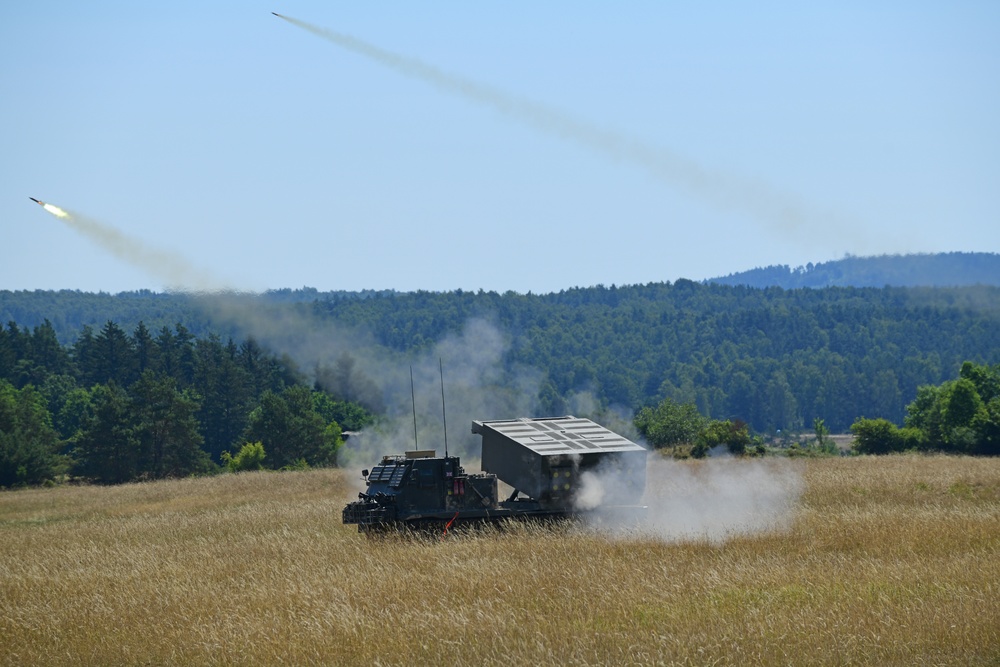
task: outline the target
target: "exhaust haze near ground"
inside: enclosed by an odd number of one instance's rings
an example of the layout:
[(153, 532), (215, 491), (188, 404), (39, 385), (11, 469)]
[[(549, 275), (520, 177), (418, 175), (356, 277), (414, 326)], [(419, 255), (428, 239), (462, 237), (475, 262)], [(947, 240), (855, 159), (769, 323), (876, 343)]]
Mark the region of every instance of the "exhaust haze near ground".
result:
[(649, 507), (647, 519), (639, 528), (640, 532), (668, 542), (698, 539), (720, 544), (730, 538), (784, 530), (790, 527), (801, 495), (805, 488), (801, 466), (785, 458), (739, 460), (730, 457), (710, 458), (693, 465), (684, 465), (651, 454), (648, 466), (645, 502)]
[(621, 516), (612, 506), (623, 503), (619, 494), (632, 483), (631, 475), (612, 465), (605, 465), (582, 473), (575, 503), (577, 510), (594, 512), (587, 521), (587, 528), (616, 539), (644, 537), (666, 542), (697, 541), (723, 543), (731, 538), (789, 529), (805, 486), (801, 465), (786, 458), (737, 459), (727, 455), (718, 455), (699, 461), (677, 462), (652, 451), (648, 454), (645, 475), (645, 490), (640, 503), (648, 509), (639, 517)]

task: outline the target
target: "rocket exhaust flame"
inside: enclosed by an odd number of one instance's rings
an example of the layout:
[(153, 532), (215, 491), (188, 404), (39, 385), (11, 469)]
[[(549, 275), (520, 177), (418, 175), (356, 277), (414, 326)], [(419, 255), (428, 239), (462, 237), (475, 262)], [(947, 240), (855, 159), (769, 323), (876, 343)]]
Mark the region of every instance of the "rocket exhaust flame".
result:
[[(425, 82), (439, 89), (491, 108), (546, 133), (570, 140), (608, 158), (629, 163), (642, 168), (669, 186), (682, 189), (719, 208), (750, 214), (780, 232), (809, 232), (811, 237), (826, 232), (843, 238), (846, 221), (836, 216), (812, 210), (793, 197), (775, 190), (753, 179), (707, 169), (685, 157), (635, 138), (593, 125), (561, 112), (490, 86), (443, 70), (419, 60), (383, 49), (352, 36), (275, 13), (280, 18), (321, 38), (383, 65), (399, 73)], [(852, 235), (860, 241), (868, 234), (858, 225), (850, 225)]]
[(32, 197), (28, 198), (40, 205), (45, 210), (51, 214), (59, 218), (69, 218), (69, 215), (59, 207), (43, 202)]
[(43, 204), (43, 208), (48, 212), (57, 217), (62, 218), (67, 218), (70, 216), (64, 211), (57, 206), (47, 204)]

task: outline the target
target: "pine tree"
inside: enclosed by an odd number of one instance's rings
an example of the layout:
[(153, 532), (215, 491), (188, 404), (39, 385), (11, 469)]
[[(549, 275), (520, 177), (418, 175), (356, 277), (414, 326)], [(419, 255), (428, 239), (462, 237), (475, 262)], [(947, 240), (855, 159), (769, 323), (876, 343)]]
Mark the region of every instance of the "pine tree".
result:
[(132, 342), (122, 329), (115, 323), (109, 320), (95, 339), (93, 345), (93, 373), (92, 380), (96, 383), (103, 383), (114, 382), (123, 387), (129, 386), (136, 378), (136, 364), (135, 351)]
[(131, 413), (138, 452), (138, 475), (154, 478), (175, 477), (206, 471), (210, 466), (207, 454), (201, 448), (203, 439), (198, 430), (199, 425), (195, 415), (198, 408), (198, 402), (188, 389), (183, 392), (176, 390), (176, 380), (147, 371), (131, 388)]
[(139, 448), (131, 418), (131, 406), (127, 393), (114, 382), (95, 386), (92, 393), (93, 412), (85, 421), (73, 452), (75, 462), (74, 473), (101, 483), (115, 484), (134, 480), (138, 474)]

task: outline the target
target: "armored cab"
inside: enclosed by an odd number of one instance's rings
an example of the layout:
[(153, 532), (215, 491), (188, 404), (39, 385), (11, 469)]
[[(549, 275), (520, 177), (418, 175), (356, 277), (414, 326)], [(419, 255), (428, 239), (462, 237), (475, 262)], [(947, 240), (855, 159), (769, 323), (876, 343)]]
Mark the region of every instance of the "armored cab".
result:
[(482, 468), (523, 493), (547, 506), (566, 507), (579, 506), (579, 496), (588, 481), (602, 479), (600, 495), (592, 505), (625, 505), (637, 503), (643, 495), (645, 483), (646, 449), (588, 419), (566, 416), (550, 418), (522, 418), (513, 420), (473, 421), (472, 432), (482, 435)]
[(362, 472), (367, 484), (367, 492), (359, 494), (359, 500), (348, 504), (343, 511), (343, 523), (362, 526), (389, 525), (397, 523), (417, 524), (451, 520), (457, 515), (472, 517), (485, 516), (498, 505), (496, 476), (492, 475), (466, 473), (457, 456), (437, 457), (433, 450), (408, 451), (402, 456), (384, 456), (381, 462), (369, 471)]

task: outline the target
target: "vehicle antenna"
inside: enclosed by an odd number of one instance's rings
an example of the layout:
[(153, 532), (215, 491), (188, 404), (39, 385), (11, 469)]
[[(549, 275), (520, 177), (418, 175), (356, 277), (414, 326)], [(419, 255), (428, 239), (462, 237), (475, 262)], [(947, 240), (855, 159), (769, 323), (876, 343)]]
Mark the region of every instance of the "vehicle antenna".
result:
[(439, 366), (441, 382), (442, 404), (442, 411), (444, 434), (445, 458), (449, 457), (448, 456), (447, 431), (446, 413), (445, 410), (445, 399), (443, 375), (443, 360), (439, 357)]
[(414, 450), (416, 451), (418, 447), (417, 429), (417, 425), (415, 407), (415, 399), (413, 379), (412, 365), (410, 365), (410, 373), (411, 395), (411, 403), (413, 411), (414, 440)]

